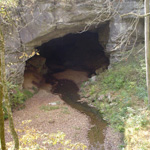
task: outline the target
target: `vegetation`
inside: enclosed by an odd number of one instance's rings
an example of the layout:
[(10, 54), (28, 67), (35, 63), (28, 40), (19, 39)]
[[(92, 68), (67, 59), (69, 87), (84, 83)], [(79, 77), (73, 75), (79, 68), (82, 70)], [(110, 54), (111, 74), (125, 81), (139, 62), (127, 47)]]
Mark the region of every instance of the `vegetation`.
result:
[(68, 111), (68, 107), (64, 106), (58, 106), (59, 104), (58, 102), (57, 105), (51, 106), (53, 105), (42, 105), (40, 108), (41, 110), (46, 111), (50, 111), (58, 109), (59, 109), (63, 110), (61, 112), (64, 114), (70, 114), (69, 109)]
[(58, 106), (54, 106), (44, 105), (39, 108), (44, 111), (48, 111), (55, 110), (61, 108)]
[(64, 106), (63, 108), (62, 106), (62, 113), (65, 114), (70, 114), (70, 112), (68, 108), (69, 107)]
[[(28, 124), (32, 121), (30, 120), (24, 120), (26, 121), (22, 121), (22, 129), (18, 129), (17, 131), (23, 134), (21, 138), (20, 139), (20, 146), (19, 150), (43, 150), (52, 149), (75, 150), (73, 149), (80, 150), (84, 150), (88, 147), (81, 143), (72, 143), (72, 141), (65, 138), (65, 133), (58, 131), (57, 133), (53, 133), (49, 134), (40, 132), (33, 128), (29, 127), (29, 125)], [(9, 142), (8, 144), (7, 142), (7, 148), (8, 146), (9, 150), (13, 150), (13, 142)], [(38, 143), (40, 140), (40, 146)]]
[[(34, 89), (34, 93), (29, 91), (30, 90), (23, 89), (25, 90), (20, 90), (18, 86), (16, 85), (12, 85), (11, 83), (7, 83), (9, 94), (10, 99), (9, 97), (9, 99), (12, 111), (15, 109), (19, 110), (24, 108), (25, 106), (25, 101), (33, 96), (37, 91), (38, 90)], [(8, 119), (8, 115), (6, 107), (5, 100), (3, 103), (4, 119)]]
[(149, 125), (150, 121), (150, 112), (147, 107), (148, 103), (148, 99), (146, 87), (146, 78), (145, 80), (146, 69), (144, 61), (144, 57), (141, 55), (131, 56), (126, 60), (125, 60), (120, 63), (114, 65), (113, 68), (98, 75), (95, 81), (89, 81), (85, 83), (82, 87), (81, 92), (82, 97), (87, 98), (91, 104), (98, 108), (104, 119), (116, 130), (125, 133), (125, 141), (126, 145), (127, 145), (125, 149), (140, 149), (145, 150), (150, 149), (150, 143), (146, 135), (150, 135), (149, 131), (150, 127)]

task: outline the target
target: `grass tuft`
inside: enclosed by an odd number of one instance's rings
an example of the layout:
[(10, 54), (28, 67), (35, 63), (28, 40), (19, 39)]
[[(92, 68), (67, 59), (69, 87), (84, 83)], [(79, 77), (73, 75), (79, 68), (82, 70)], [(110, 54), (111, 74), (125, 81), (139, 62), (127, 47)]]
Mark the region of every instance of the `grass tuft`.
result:
[(40, 108), (41, 110), (46, 111), (50, 111), (55, 110), (61, 108), (58, 106), (54, 106), (42, 105)]

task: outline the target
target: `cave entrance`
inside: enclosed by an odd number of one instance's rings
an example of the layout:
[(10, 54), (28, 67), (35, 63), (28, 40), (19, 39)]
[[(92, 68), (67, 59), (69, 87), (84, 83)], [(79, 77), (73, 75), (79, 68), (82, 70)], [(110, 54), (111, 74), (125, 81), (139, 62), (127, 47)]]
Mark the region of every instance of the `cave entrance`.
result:
[(46, 58), (46, 65), (49, 69), (49, 72), (55, 73), (58, 72), (66, 70), (66, 69), (81, 70), (87, 71), (91, 73), (94, 73), (96, 69), (103, 67), (103, 68), (107, 68), (108, 64), (109, 64), (109, 60), (106, 56), (104, 52), (104, 48), (99, 44), (98, 38), (98, 34), (93, 32), (83, 32), (85, 33), (77, 34), (69, 34), (63, 37), (52, 40), (48, 42), (37, 48), (39, 51), (41, 56)]
[[(77, 100), (80, 100), (79, 89), (80, 86), (83, 81), (87, 81), (89, 76), (90, 76), (96, 72), (100, 69), (100, 71), (107, 68), (109, 64), (109, 58), (105, 55), (103, 47), (99, 44), (98, 39), (98, 34), (94, 32), (87, 32), (80, 34), (70, 34), (63, 37), (52, 40), (36, 48), (39, 50), (40, 56), (35, 56), (27, 61), (24, 79), (24, 88), (32, 89), (34, 87), (38, 87), (40, 91), (44, 89), (48, 92), (44, 95), (45, 91), (41, 93), (40, 100), (40, 104), (47, 103), (46, 107), (47, 106), (55, 105), (59, 107), (58, 102), (65, 102), (63, 105), (67, 107), (66, 103), (70, 105), (71, 107), (76, 109), (80, 112), (86, 114), (91, 119), (90, 123), (92, 127), (88, 132), (88, 138), (90, 143), (90, 147), (96, 149), (103, 149), (104, 138), (103, 131), (106, 127), (106, 123), (102, 121), (101, 116), (100, 118), (98, 111), (94, 107), (90, 107), (85, 103), (81, 103)], [(60, 99), (56, 98), (49, 98), (47, 102), (47, 93), (53, 94), (58, 95)]]
[[(65, 78), (66, 73), (68, 75), (67, 79), (74, 80), (77, 84), (83, 81), (88, 79), (92, 74), (94, 74), (100, 70), (100, 72), (107, 68), (109, 64), (109, 59), (106, 55), (104, 51), (104, 49), (101, 45), (98, 40), (98, 33), (96, 32), (91, 32), (87, 31), (87, 32), (75, 34), (69, 34), (63, 37), (55, 39), (43, 44), (37, 48), (40, 54), (40, 56), (35, 56), (27, 61), (26, 66), (25, 75), (26, 78), (30, 78), (26, 74), (31, 74), (32, 71), (37, 77), (39, 73), (43, 75), (44, 75), (44, 77), (49, 79), (49, 83), (51, 81), (55, 78), (61, 79)], [(61, 73), (65, 71), (65, 75)], [(40, 78), (40, 77), (37, 79), (39, 82)], [(86, 78), (84, 77), (82, 76), (86, 76)], [(50, 83), (53, 84), (53, 82)]]

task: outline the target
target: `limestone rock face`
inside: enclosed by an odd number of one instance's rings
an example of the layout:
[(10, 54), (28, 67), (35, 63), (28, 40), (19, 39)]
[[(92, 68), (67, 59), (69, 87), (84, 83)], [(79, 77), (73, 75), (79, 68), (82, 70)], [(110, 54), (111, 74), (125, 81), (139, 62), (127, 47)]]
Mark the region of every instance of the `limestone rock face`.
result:
[[(7, 76), (11, 78), (15, 82), (13, 83), (22, 84), (23, 82), (23, 77), (25, 66), (25, 61), (29, 59), (30, 56), (37, 46), (56, 38), (62, 37), (67, 34), (72, 33), (76, 33), (84, 31), (84, 29), (89, 30), (95, 30), (96, 27), (99, 34), (99, 41), (104, 48), (106, 53), (110, 56), (110, 61), (111, 63), (115, 62), (120, 55), (118, 53), (120, 48), (113, 50), (113, 49), (118, 43), (116, 37), (120, 35), (122, 32), (126, 31), (131, 18), (133, 18), (136, 16), (128, 16), (123, 19), (118, 16), (117, 15), (111, 18), (107, 19), (110, 12), (103, 13), (104, 5), (103, 0), (73, 0), (57, 0), (59, 1), (51, 0), (36, 0), (34, 3), (34, 0), (22, 0), (22, 7), (20, 7), (19, 15), (17, 9), (15, 14), (21, 21), (15, 26), (10, 28), (6, 31), (5, 36), (6, 41), (5, 46), (7, 55), (6, 56), (6, 64), (12, 63), (13, 65), (7, 69)], [(122, 14), (130, 12), (135, 12), (139, 10), (138, 1), (134, 0), (122, 0), (118, 10), (119, 14)], [(138, 41), (143, 42), (143, 21), (139, 21), (138, 27), (137, 28), (139, 37)], [(102, 17), (92, 22), (98, 14)], [(143, 12), (143, 8), (140, 8), (141, 13)], [(110, 9), (111, 13), (114, 11)], [(101, 9), (103, 11), (97, 11)], [(131, 31), (134, 29), (131, 27)], [(118, 1), (114, 6), (117, 5)], [(135, 34), (133, 34), (134, 39)]]

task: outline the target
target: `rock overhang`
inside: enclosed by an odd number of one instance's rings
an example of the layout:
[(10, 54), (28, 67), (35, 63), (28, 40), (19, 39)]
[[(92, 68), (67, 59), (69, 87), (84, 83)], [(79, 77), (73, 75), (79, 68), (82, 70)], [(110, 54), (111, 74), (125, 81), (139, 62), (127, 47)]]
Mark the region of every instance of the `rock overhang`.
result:
[[(122, 30), (126, 30), (128, 23), (128, 19), (123, 19), (116, 15), (109, 19), (104, 19), (108, 17), (105, 13), (102, 17), (105, 22), (96, 20), (94, 23), (93, 21), (98, 14), (97, 10), (102, 10), (103, 6), (102, 1), (89, 0), (63, 1), (65, 0), (57, 1), (41, 1), (39, 0), (34, 3), (28, 7), (22, 7), (20, 13), (21, 23), (21, 27), (13, 27), (12, 32), (10, 29), (10, 36), (6, 31), (6, 51), (9, 51), (9, 53), (6, 57), (6, 62), (8, 63), (11, 57), (15, 54), (15, 59), (12, 60), (14, 65), (16, 66), (12, 66), (13, 70), (8, 67), (7, 72), (8, 76), (11, 76), (15, 72), (19, 72), (16, 79), (14, 79), (14, 83), (22, 83), (23, 79), (23, 75), (25, 66), (25, 62), (28, 58), (19, 59), (20, 55), (25, 52), (30, 56), (37, 46), (39, 46), (48, 41), (53, 39), (62, 37), (70, 33), (76, 33), (84, 31), (85, 27), (90, 27), (85, 30), (92, 30), (96, 28), (99, 33), (99, 42), (105, 47), (105, 51), (110, 57), (110, 63), (117, 61), (119, 49), (112, 52), (113, 47), (116, 46), (118, 41), (114, 40), (122, 31)], [(122, 14), (130, 12), (137, 12), (139, 9), (138, 1), (122, 1), (118, 11)], [(144, 22), (140, 21), (139, 35), (143, 34), (142, 27), (143, 29), (143, 23)], [(138, 41), (142, 42), (143, 38), (141, 35)], [(143, 13), (143, 7), (140, 8), (141, 13)], [(127, 18), (134, 18), (134, 16), (130, 16)], [(26, 4), (24, 0), (23, 6)], [(113, 4), (117, 6), (117, 3)]]

